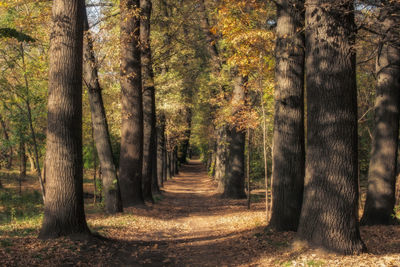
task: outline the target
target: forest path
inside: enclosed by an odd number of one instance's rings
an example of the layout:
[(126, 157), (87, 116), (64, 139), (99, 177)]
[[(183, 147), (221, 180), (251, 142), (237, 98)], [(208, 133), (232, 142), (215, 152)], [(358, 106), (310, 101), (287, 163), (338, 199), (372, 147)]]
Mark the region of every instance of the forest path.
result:
[(247, 210), (246, 200), (234, 200), (222, 199), (216, 192), (216, 185), (208, 176), (205, 168), (200, 161), (191, 160), (187, 165), (182, 166), (179, 174), (164, 184), (162, 200), (146, 208), (132, 208), (126, 211), (133, 214), (134, 222), (125, 227), (123, 237), (118, 237), (118, 241), (124, 241), (126, 245), (124, 251), (120, 252), (118, 257), (122, 264), (126, 266), (146, 265), (151, 266), (171, 265), (178, 266), (197, 266), (246, 265), (255, 260), (263, 250), (255, 248), (264, 245), (258, 242), (256, 233), (261, 232), (265, 225), (263, 204), (254, 204), (251, 210)]

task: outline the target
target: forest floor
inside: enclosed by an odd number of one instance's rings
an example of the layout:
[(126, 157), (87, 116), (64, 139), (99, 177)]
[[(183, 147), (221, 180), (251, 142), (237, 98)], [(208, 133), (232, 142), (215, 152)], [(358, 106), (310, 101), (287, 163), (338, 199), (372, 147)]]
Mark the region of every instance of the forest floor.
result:
[[(104, 237), (87, 240), (73, 240), (66, 238), (44, 241), (38, 240), (37, 235), (40, 227), (41, 215), (22, 218), (15, 214), (13, 222), (0, 224), (0, 266), (37, 266), (41, 265), (56, 266), (400, 266), (400, 226), (361, 227), (361, 235), (370, 252), (356, 256), (342, 256), (309, 249), (295, 249), (291, 246), (295, 233), (291, 232), (276, 233), (266, 229), (264, 200), (258, 195), (252, 195), (255, 202), (248, 211), (246, 200), (233, 200), (221, 199), (215, 190), (217, 185), (207, 176), (205, 168), (199, 161), (191, 161), (189, 165), (183, 165), (180, 174), (165, 183), (162, 196), (156, 197), (156, 202), (139, 208), (129, 208), (122, 214), (112, 216), (103, 214), (99, 209), (90, 204), (85, 205), (90, 230)], [(2, 205), (0, 212), (6, 212), (10, 207)], [(5, 203), (5, 194), (1, 194), (0, 204)], [(14, 213), (19, 210), (11, 207)], [(7, 182), (2, 184), (7, 188)], [(34, 210), (33, 206), (28, 210)]]

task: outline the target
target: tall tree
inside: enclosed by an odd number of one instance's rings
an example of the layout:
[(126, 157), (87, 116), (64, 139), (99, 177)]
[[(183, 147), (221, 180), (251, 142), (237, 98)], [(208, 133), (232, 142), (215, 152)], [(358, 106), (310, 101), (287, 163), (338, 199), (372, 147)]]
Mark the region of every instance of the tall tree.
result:
[(154, 75), (152, 65), (152, 60), (150, 42), (150, 19), (152, 7), (152, 4), (150, 0), (140, 0), (142, 15), (141, 13), (140, 36), (141, 52), (142, 74), (143, 100), (143, 127), (144, 131), (143, 138), (144, 136), (143, 145), (143, 193), (145, 200), (152, 201), (153, 203), (152, 189), (155, 189), (159, 193), (157, 178), (154, 182), (152, 177), (156, 177), (157, 172), (156, 149), (157, 149), (156, 142), (156, 119), (155, 96)]
[[(232, 198), (245, 198), (246, 196), (244, 189), (245, 187), (245, 131), (241, 129), (236, 125), (232, 125), (227, 129), (228, 153), (228, 167), (226, 171), (225, 179), (223, 179), (224, 189), (222, 195), (223, 197)], [(245, 92), (244, 88), (246, 80), (241, 75), (234, 78), (233, 92), (231, 101), (233, 116), (237, 116), (240, 112), (245, 100)]]
[(375, 112), (375, 128), (373, 136), (371, 155), (368, 174), (368, 191), (363, 216), (360, 223), (367, 225), (388, 224), (395, 222), (394, 216), (395, 194), (397, 153), (398, 149), (399, 120), (400, 58), (400, 45), (399, 38), (400, 16), (398, 11), (400, 10), (400, 4), (393, 1), (382, 1), (378, 22), (378, 29), (380, 36), (379, 44), (376, 62), (376, 74), (377, 80), (376, 89)]
[(139, 12), (140, 4), (140, 0), (120, 0), (121, 23), (120, 35), (121, 49), (121, 76), (120, 80), (121, 86), (122, 119), (121, 140), (120, 165), (120, 180), (122, 201), (125, 207), (144, 203), (142, 191), (142, 172), (143, 150), (143, 113), (142, 94), (141, 71), (141, 56), (139, 43), (140, 39), (140, 17)]
[(304, 26), (304, 0), (278, 0), (277, 5), (277, 22), (276, 33), (277, 37), (275, 51), (276, 60), (275, 75), (275, 103), (272, 166), (273, 172), (272, 187), (272, 204), (270, 226), (276, 230), (285, 231), (296, 231), (298, 226), (302, 203), (305, 166), (304, 125), (304, 36), (303, 32)]
[(85, 11), (84, 28), (85, 32), (84, 39), (84, 60), (83, 65), (84, 81), (88, 89), (88, 94), (91, 112), (93, 135), (100, 164), (102, 175), (103, 192), (106, 211), (111, 214), (119, 212), (122, 212), (122, 204), (116, 167), (114, 161), (107, 120), (101, 91), (102, 89), (99, 82), (97, 62), (95, 56), (93, 48), (93, 43), (88, 23), (87, 15)]
[(46, 154), (46, 196), (44, 204), (44, 217), (39, 237), (44, 239), (70, 235), (90, 235), (85, 218), (83, 198), (82, 138), (82, 56), (83, 34), (84, 0), (54, 0), (52, 12), (52, 31), (50, 39), (49, 87), (48, 98), (48, 108)]
[[(213, 154), (210, 158), (216, 157), (215, 158), (214, 170), (215, 174), (214, 178), (218, 182), (218, 186), (217, 191), (221, 193), (224, 192), (226, 173), (228, 161), (227, 144), (227, 125), (220, 125), (215, 127), (216, 133), (215, 132), (216, 138)], [(204, 33), (207, 45), (206, 47), (210, 58), (210, 62), (212, 69), (212, 76), (219, 77), (222, 67), (221, 61), (220, 54), (216, 45), (216, 39), (211, 31), (211, 27), (207, 11), (206, 4), (206, 0), (201, 0), (199, 3), (199, 7), (201, 14), (201, 21), (200, 21), (202, 29)]]
[(357, 219), (358, 207), (358, 182), (357, 107), (354, 41), (355, 43), (354, 2), (349, 0), (339, 2), (324, 0), (307, 0), (305, 4), (306, 10), (306, 59), (307, 109), (307, 160), (303, 203), (298, 230), (298, 239), (318, 247), (345, 254), (356, 254), (365, 250), (365, 246), (360, 238), (359, 227)]

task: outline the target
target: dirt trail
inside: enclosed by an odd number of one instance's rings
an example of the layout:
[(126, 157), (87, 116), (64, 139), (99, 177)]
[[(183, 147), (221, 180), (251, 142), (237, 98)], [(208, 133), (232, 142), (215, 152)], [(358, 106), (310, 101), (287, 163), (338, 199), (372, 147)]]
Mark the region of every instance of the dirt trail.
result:
[[(129, 210), (138, 221), (135, 225), (126, 229), (124, 239), (127, 243), (126, 249), (119, 257), (124, 265), (147, 265), (152, 266), (163, 265), (206, 266), (237, 265), (250, 263), (258, 255), (254, 255), (255, 244), (250, 245), (251, 241), (256, 239), (256, 233), (260, 231), (264, 225), (263, 209), (262, 204), (256, 204), (251, 211), (247, 211), (246, 200), (233, 200), (221, 199), (215, 191), (216, 187), (213, 181), (207, 176), (204, 166), (198, 161), (191, 161), (188, 165), (184, 165), (181, 169), (180, 174), (165, 183), (163, 190), (163, 199), (159, 202), (146, 209), (133, 208)], [(142, 219), (146, 221), (147, 228), (140, 227)]]

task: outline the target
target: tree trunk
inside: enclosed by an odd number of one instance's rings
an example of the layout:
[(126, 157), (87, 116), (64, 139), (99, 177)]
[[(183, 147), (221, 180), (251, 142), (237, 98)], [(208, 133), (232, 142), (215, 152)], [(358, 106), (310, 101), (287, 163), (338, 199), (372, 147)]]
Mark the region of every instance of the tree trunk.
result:
[(93, 49), (93, 43), (88, 25), (87, 16), (85, 16), (84, 27), (85, 32), (84, 41), (84, 60), (83, 65), (84, 81), (88, 89), (88, 94), (91, 112), (92, 123), (94, 140), (102, 172), (102, 180), (105, 208), (106, 212), (112, 214), (119, 212), (122, 212), (122, 204), (116, 167), (114, 161), (111, 143), (106, 115), (103, 102), (100, 83), (99, 83), (97, 63)]
[(277, 25), (276, 32), (277, 36), (275, 52), (276, 56), (275, 83), (275, 102), (272, 167), (273, 179), (272, 190), (272, 205), (270, 226), (279, 231), (296, 231), (298, 226), (302, 203), (305, 166), (304, 121), (304, 37), (303, 33), (304, 21), (304, 2), (300, 0), (278, 0), (277, 5)]
[(139, 44), (140, 36), (140, 17), (137, 15), (140, 4), (140, 0), (120, 0), (121, 20), (121, 28), (120, 32), (121, 48), (121, 87), (122, 118), (121, 141), (120, 164), (120, 186), (123, 206), (127, 207), (133, 205), (144, 204), (142, 189), (142, 171), (143, 149), (143, 116), (142, 95), (141, 72), (141, 57)]
[(325, 0), (306, 0), (306, 60), (307, 106), (308, 110), (307, 127), (307, 157), (304, 196), (298, 231), (298, 239), (316, 247), (322, 247), (330, 251), (346, 254), (356, 254), (365, 251), (365, 246), (360, 238), (359, 227), (357, 219), (358, 207), (358, 180), (357, 115), (356, 77), (354, 44), (355, 40), (354, 10), (353, 1), (347, 1), (339, 3)]
[(72, 235), (91, 235), (86, 223), (84, 210), (83, 193), (82, 135), (82, 56), (83, 34), (84, 0), (54, 0), (52, 12), (52, 31), (50, 45), (48, 108), (46, 149), (46, 196), (44, 206), (44, 217), (39, 237), (43, 239)]
[(150, 20), (152, 5), (150, 0), (140, 0), (142, 14), (141, 14), (140, 37), (141, 51), (142, 73), (143, 99), (143, 120), (144, 130), (143, 153), (143, 192), (145, 200), (153, 202), (152, 189), (159, 193), (159, 190), (156, 177), (157, 177), (156, 168), (157, 170), (156, 151), (156, 123), (154, 75), (152, 65), (152, 61), (150, 43)]
[(164, 163), (165, 165), (164, 158), (164, 151), (165, 141), (164, 137), (165, 137), (164, 133), (165, 129), (163, 123), (161, 123), (157, 128), (157, 173), (158, 183), (160, 187), (163, 187), (163, 182), (165, 181), (164, 176), (165, 178), (164, 167)]
[(215, 165), (215, 179), (218, 183), (217, 192), (219, 193), (223, 193), (224, 191), (226, 180), (227, 165), (228, 161), (227, 157), (228, 153), (227, 148), (228, 150), (227, 139), (227, 126), (225, 125), (221, 127), (220, 127), (217, 132), (217, 143)]
[[(227, 130), (228, 152), (228, 167), (227, 169), (222, 197), (238, 199), (242, 198), (246, 198), (245, 189), (245, 132), (239, 129), (237, 125), (232, 125), (230, 129)], [(234, 78), (234, 86), (231, 104), (233, 107), (233, 117), (241, 110), (241, 106), (244, 104), (245, 96), (244, 85), (245, 81), (243, 77), (239, 76)]]
[(373, 135), (372, 148), (368, 176), (368, 191), (363, 216), (361, 220), (361, 224), (369, 225), (386, 224), (390, 224), (395, 222), (394, 216), (395, 195), (397, 154), (399, 127), (399, 115), (400, 61), (399, 36), (394, 29), (399, 25), (400, 19), (398, 12), (400, 5), (391, 3), (392, 4), (385, 3), (380, 11), (379, 24), (381, 32), (383, 35), (380, 41), (376, 63), (376, 74), (377, 78), (375, 108), (375, 130)]

